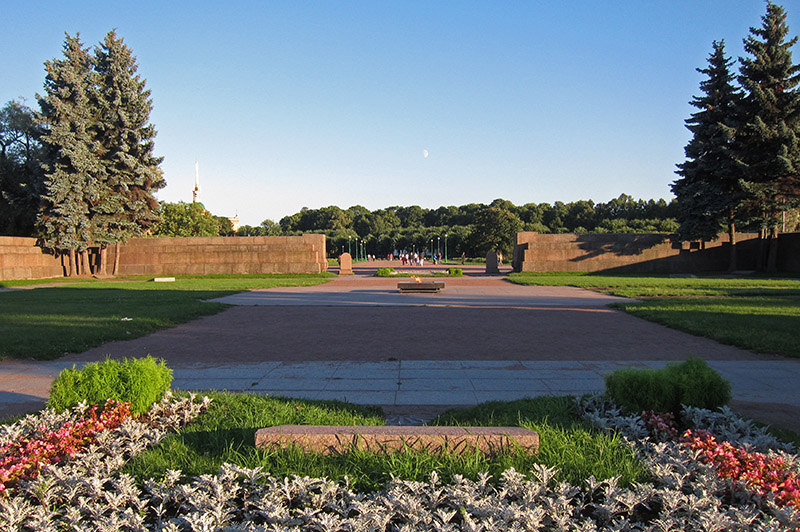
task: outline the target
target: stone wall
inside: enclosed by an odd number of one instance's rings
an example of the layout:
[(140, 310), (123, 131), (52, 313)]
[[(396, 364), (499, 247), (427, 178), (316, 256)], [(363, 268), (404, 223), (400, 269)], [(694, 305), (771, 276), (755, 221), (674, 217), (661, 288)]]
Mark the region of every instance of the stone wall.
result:
[[(121, 248), (118, 275), (148, 275), (159, 276), (182, 275), (299, 273), (319, 273), (327, 270), (326, 239), (323, 234), (306, 234), (301, 236), (154, 238), (132, 239)], [(109, 264), (113, 264), (113, 250), (109, 250)]]
[[(259, 237), (159, 238), (132, 239), (121, 247), (119, 270), (119, 275), (171, 276), (176, 275), (285, 273), (318, 273), (327, 270), (326, 237), (321, 234), (306, 234), (301, 236)], [(59, 277), (65, 274), (61, 259), (43, 253), (32, 238), (0, 237), (0, 280)], [(114, 252), (113, 246), (108, 253), (109, 266), (113, 264)], [(96, 248), (90, 262), (96, 264)]]
[(800, 272), (800, 233), (786, 233), (779, 236), (779, 242), (777, 262), (778, 270), (784, 272)]
[[(728, 234), (721, 234), (718, 240), (707, 242), (673, 242), (668, 234), (540, 234), (532, 232), (517, 233), (513, 264), (515, 271), (536, 272), (568, 271), (573, 272), (613, 271), (642, 273), (657, 272), (670, 273), (716, 271), (728, 270), (729, 252)], [(757, 234), (737, 234), (737, 270), (756, 270), (759, 249)], [(779, 242), (785, 251), (778, 257), (783, 257), (780, 266), (782, 271), (800, 271), (796, 252), (800, 249), (800, 238), (790, 239), (795, 234), (783, 235)]]
[(0, 280), (61, 277), (64, 273), (61, 259), (43, 252), (36, 244), (36, 239), (20, 237), (0, 237)]

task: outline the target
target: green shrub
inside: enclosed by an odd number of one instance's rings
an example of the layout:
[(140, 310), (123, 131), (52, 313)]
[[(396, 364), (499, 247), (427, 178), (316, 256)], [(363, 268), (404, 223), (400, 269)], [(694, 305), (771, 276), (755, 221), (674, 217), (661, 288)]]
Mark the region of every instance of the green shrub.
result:
[(679, 414), (683, 405), (712, 409), (716, 409), (728, 403), (731, 398), (731, 385), (701, 359), (689, 359), (681, 364), (669, 364), (662, 370), (639, 369), (627, 369), (619, 370), (607, 375), (605, 379), (606, 394), (624, 410), (630, 413), (638, 413), (649, 410)]
[(385, 267), (383, 268), (379, 268), (377, 271), (376, 275), (379, 277), (387, 277), (391, 276), (394, 271), (394, 268), (389, 267)]
[(131, 403), (133, 413), (145, 413), (152, 405), (163, 397), (172, 380), (172, 370), (167, 367), (162, 359), (156, 359), (149, 356), (142, 358), (135, 358), (120, 360), (107, 359), (102, 362), (89, 363), (82, 369), (63, 369), (52, 385), (48, 406), (58, 411), (62, 411), (85, 401), (90, 404), (104, 404), (107, 399)]
[(463, 276), (463, 270), (460, 268), (456, 268), (450, 267), (452, 268), (448, 268), (448, 275), (453, 276)]

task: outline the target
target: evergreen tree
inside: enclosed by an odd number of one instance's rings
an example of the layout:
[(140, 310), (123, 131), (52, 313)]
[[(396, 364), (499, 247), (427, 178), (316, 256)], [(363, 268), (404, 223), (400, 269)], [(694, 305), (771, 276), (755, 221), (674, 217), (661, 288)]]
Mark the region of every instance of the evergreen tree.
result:
[[(149, 90), (145, 88), (146, 82), (137, 75), (138, 66), (132, 52), (112, 29), (95, 52), (95, 69), (97, 76), (96, 104), (101, 118), (97, 125), (97, 137), (101, 147), (104, 182), (104, 190), (97, 204), (93, 205), (92, 220), (95, 242), (104, 250), (108, 244), (118, 244), (132, 237), (146, 234), (159, 220), (159, 205), (153, 193), (166, 185), (159, 165), (164, 158), (154, 156), (155, 127), (149, 123), (152, 102)], [(104, 253), (101, 253), (101, 273), (105, 267)], [(119, 258), (119, 246), (114, 257)], [(115, 262), (114, 274), (118, 266)]]
[(92, 236), (89, 204), (86, 198), (97, 191), (96, 185), (102, 166), (97, 156), (94, 135), (96, 112), (91, 104), (93, 88), (92, 79), (93, 60), (77, 34), (74, 38), (67, 34), (63, 50), (64, 58), (46, 62), (45, 95), (37, 96), (41, 108), (40, 121), (44, 128), (42, 140), (46, 153), (45, 174), (47, 191), (42, 197), (43, 206), (38, 219), (43, 245), (60, 253), (69, 255), (69, 275), (77, 275), (76, 253), (81, 252), (84, 259), (82, 266), (84, 273), (88, 273), (88, 260), (85, 252), (90, 244)]
[(733, 149), (738, 123), (742, 94), (733, 84), (733, 77), (729, 69), (732, 60), (724, 56), (724, 41), (715, 42), (708, 60), (708, 68), (697, 70), (708, 77), (699, 84), (703, 94), (695, 97), (690, 103), (699, 110), (686, 120), (686, 126), (694, 135), (685, 148), (687, 160), (678, 166), (678, 175), (683, 176), (672, 184), (672, 191), (677, 197), (679, 230), (678, 237), (682, 240), (715, 240), (723, 226), (727, 224), (731, 245), (730, 270), (736, 269), (735, 246), (735, 228), (736, 216), (744, 197), (742, 168)]
[(744, 41), (744, 49), (751, 57), (741, 59), (740, 82), (746, 92), (743, 108), (745, 124), (737, 140), (740, 158), (747, 167), (747, 189), (761, 218), (762, 236), (769, 236), (768, 270), (776, 270), (777, 240), (782, 212), (796, 206), (800, 195), (800, 94), (796, 88), (800, 80), (800, 66), (792, 64), (791, 47), (798, 41), (797, 37), (787, 40), (788, 29), (784, 8), (769, 2), (760, 28), (750, 28), (750, 34)]

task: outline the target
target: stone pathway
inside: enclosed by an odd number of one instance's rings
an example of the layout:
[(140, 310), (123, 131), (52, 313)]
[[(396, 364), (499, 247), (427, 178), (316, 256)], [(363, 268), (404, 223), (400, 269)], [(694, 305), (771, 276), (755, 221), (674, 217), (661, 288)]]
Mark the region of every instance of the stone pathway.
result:
[(421, 423), (450, 407), (469, 406), (492, 400), (509, 400), (538, 395), (581, 394), (603, 390), (603, 375), (623, 367), (658, 367), (691, 356), (703, 358), (733, 384), (734, 399), (742, 404), (769, 405), (775, 411), (800, 412), (800, 360), (766, 356), (674, 331), (606, 307), (617, 298), (569, 287), (521, 287), (490, 276), (447, 279), (445, 291), (439, 294), (398, 294), (395, 280), (352, 275), (317, 287), (258, 290), (219, 299), (234, 306), (223, 312), (141, 338), (112, 343), (53, 362), (0, 362), (0, 415), (40, 409), (53, 379), (62, 368), (111, 357), (151, 355), (165, 358), (174, 373), (173, 387), (181, 389), (240, 391), (312, 399), (334, 399), (382, 406), (393, 423)]

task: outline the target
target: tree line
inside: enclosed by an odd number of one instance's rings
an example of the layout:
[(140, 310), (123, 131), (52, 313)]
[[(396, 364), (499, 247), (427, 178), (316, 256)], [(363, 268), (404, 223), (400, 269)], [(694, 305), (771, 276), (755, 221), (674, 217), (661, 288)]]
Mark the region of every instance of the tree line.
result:
[[(701, 94), (689, 102), (698, 109), (685, 123), (693, 136), (685, 148), (686, 161), (678, 166), (679, 179), (671, 185), (677, 200), (678, 237), (684, 240), (706, 240), (715, 238), (720, 231), (727, 230), (734, 244), (738, 228), (745, 227), (759, 231), (764, 252), (760, 253), (761, 266), (771, 271), (776, 270), (778, 233), (797, 227), (797, 210), (800, 205), (800, 94), (797, 87), (800, 82), (800, 66), (793, 64), (791, 48), (799, 38), (788, 38), (785, 9), (768, 1), (761, 27), (752, 27), (743, 42), (747, 56), (739, 58), (739, 73), (736, 77), (731, 71), (733, 60), (725, 56), (725, 40), (714, 41), (707, 68), (697, 69), (706, 77), (700, 84)], [(730, 269), (736, 270), (736, 248), (731, 244)]]
[(585, 200), (573, 202), (531, 203), (518, 206), (507, 200), (497, 199), (488, 204), (473, 203), (460, 206), (444, 206), (434, 209), (417, 206), (393, 206), (372, 211), (362, 206), (352, 206), (346, 209), (335, 206), (313, 209), (305, 208), (276, 222), (267, 219), (258, 226), (243, 225), (237, 232), (238, 236), (291, 235), (311, 232), (327, 234), (329, 251), (334, 254), (353, 249), (354, 242), (366, 247), (368, 253), (382, 257), (395, 250), (436, 251), (443, 254), (446, 238), (448, 255), (484, 256), (489, 250), (498, 250), (506, 254), (512, 253), (515, 233), (522, 231), (534, 231), (542, 233), (630, 233), (654, 232), (671, 233), (677, 230), (676, 205), (663, 199), (642, 200), (623, 194), (609, 202), (601, 203)]

